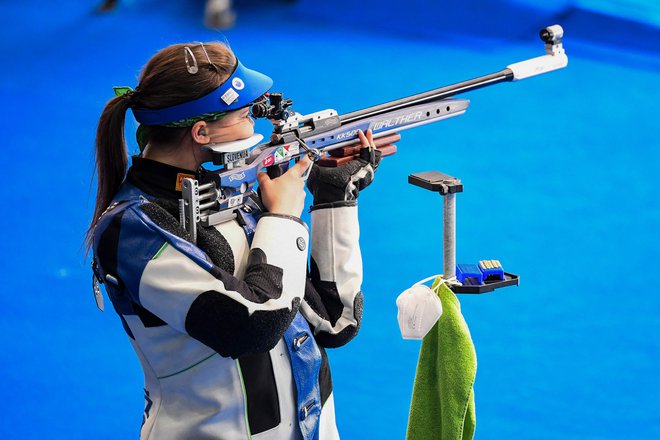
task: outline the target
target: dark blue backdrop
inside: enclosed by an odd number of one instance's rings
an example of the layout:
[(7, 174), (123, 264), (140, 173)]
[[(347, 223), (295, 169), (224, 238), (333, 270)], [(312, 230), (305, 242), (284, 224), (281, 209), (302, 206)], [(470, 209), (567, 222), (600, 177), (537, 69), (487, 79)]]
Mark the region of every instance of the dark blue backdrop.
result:
[(470, 93), (471, 106), (465, 116), (404, 133), (397, 155), (383, 162), (375, 183), (360, 199), (366, 301), (362, 332), (354, 342), (329, 354), (335, 381), (338, 424), (344, 438), (400, 439), (404, 436), (419, 343), (401, 340), (396, 323), (395, 296), (415, 281), (441, 270), (441, 198), (405, 183), (408, 173), (436, 169), (462, 178), (466, 191), (458, 197), (458, 253), (460, 262), (496, 257), (522, 277), (522, 286), (479, 297), (460, 297), (480, 359), (476, 385), (477, 439), (651, 439), (660, 437), (658, 364), (660, 355), (657, 287), (660, 155), (658, 151), (659, 9), (648, 2), (563, 1), (537, 8), (532, 1), (394, 2), (240, 2), (238, 27), (222, 33), (201, 27), (202, 2), (134, 0), (108, 16), (92, 15), (90, 2), (60, 2), (49, 6), (35, 0), (2, 5), (0, 92), (3, 126), (2, 224), (5, 238), (0, 263), (2, 278), (0, 334), (0, 437), (5, 438), (135, 438), (142, 418), (142, 378), (138, 362), (112, 310), (100, 314), (94, 307), (88, 265), (80, 246), (93, 204), (92, 148), (96, 122), (115, 85), (135, 85), (139, 68), (157, 49), (179, 41), (227, 39), (245, 64), (268, 73), (303, 113), (329, 108), (344, 112), (502, 69), (507, 64), (542, 54), (537, 28), (559, 21), (565, 27), (569, 69), (546, 76)]

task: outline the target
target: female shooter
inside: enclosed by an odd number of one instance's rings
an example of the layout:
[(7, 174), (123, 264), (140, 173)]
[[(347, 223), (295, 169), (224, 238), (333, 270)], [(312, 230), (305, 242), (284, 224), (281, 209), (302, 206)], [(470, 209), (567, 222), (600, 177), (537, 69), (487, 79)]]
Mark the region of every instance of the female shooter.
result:
[[(207, 146), (217, 150), (254, 134), (248, 107), (270, 89), (273, 80), (242, 65), (225, 44), (212, 43), (169, 46), (156, 54), (144, 68), (135, 91), (126, 90), (108, 102), (100, 118), (96, 140), (98, 187), (95, 211), (86, 242), (93, 250), (94, 279), (103, 284), (142, 365), (145, 378), (145, 406), (140, 438), (205, 439), (338, 439), (329, 366), (324, 347), (340, 347), (352, 339), (359, 329), (362, 310), (362, 265), (358, 241), (357, 194), (372, 181), (380, 156), (368, 153), (374, 145), (370, 133), (361, 136), (364, 154), (344, 166), (332, 169), (313, 166), (306, 184), (314, 198), (311, 213), (312, 230), (310, 267), (308, 271), (309, 234), (307, 226), (299, 219), (305, 200), (304, 181), (311, 162), (305, 157), (281, 176), (271, 180), (266, 173), (259, 173), (262, 209), (245, 210), (236, 218), (209, 228), (199, 226), (195, 245), (179, 222), (178, 201), (181, 197), (181, 180), (186, 177), (200, 179), (205, 172), (201, 165), (211, 159)], [(124, 133), (125, 114), (130, 108), (140, 124), (137, 135), (142, 154), (133, 158), (129, 170)]]

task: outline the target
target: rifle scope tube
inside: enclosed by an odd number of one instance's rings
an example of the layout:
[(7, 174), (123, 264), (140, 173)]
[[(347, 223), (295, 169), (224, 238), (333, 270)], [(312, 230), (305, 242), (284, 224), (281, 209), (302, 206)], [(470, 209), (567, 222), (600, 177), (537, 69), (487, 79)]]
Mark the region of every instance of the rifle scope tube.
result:
[(511, 81), (514, 79), (514, 74), (510, 69), (506, 68), (501, 71), (451, 85), (385, 103), (338, 116), (342, 125), (353, 122), (360, 119), (373, 117), (386, 112), (399, 109), (403, 109), (414, 105), (427, 103), (447, 98), (458, 94), (467, 92), (499, 83)]

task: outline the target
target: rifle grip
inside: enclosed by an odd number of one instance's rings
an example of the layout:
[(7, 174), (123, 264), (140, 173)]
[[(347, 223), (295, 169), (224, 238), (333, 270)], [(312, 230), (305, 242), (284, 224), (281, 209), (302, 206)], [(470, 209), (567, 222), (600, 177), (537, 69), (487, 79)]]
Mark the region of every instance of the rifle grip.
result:
[[(270, 179), (274, 179), (279, 177), (287, 171), (288, 167), (288, 161), (287, 163), (279, 164), (266, 167), (266, 171)], [(259, 200), (262, 200), (261, 192), (261, 188), (257, 186), (257, 193)], [(263, 212), (267, 211), (264, 206)]]
[(271, 166), (266, 168), (267, 173), (270, 178), (274, 179), (281, 176), (282, 175), (288, 170), (289, 164), (287, 161), (286, 163), (274, 165)]

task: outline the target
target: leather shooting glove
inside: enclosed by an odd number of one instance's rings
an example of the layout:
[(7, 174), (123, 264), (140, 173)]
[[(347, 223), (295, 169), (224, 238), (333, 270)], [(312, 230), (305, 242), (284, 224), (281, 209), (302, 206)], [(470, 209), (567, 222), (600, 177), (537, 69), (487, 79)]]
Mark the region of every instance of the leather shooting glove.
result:
[(360, 191), (367, 187), (373, 180), (375, 172), (380, 162), (381, 152), (371, 146), (365, 146), (360, 150), (359, 157), (344, 165), (337, 167), (321, 167), (314, 163), (307, 182), (307, 186), (313, 196), (313, 206), (329, 203), (356, 200)]

